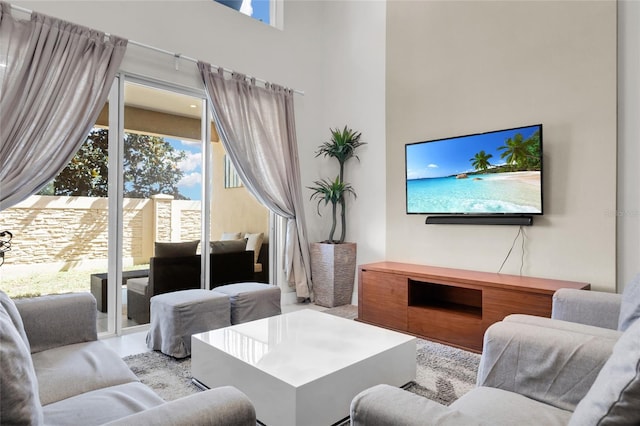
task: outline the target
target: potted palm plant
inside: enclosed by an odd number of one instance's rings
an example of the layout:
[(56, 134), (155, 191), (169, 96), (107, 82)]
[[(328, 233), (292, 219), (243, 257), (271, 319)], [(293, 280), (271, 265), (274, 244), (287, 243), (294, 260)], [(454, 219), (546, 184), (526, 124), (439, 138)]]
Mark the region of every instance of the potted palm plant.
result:
[[(352, 158), (360, 159), (355, 153), (357, 148), (365, 144), (361, 140), (361, 133), (353, 130), (345, 126), (344, 129), (330, 129), (331, 135), (330, 141), (322, 143), (316, 153), (316, 157), (323, 156), (337, 159), (339, 166), (339, 173), (334, 180), (322, 179), (314, 182), (314, 186), (307, 187), (313, 191), (310, 199), (317, 200), (317, 211), (320, 216), (320, 206), (331, 204), (332, 218), (332, 224), (328, 239), (322, 242), (312, 243), (310, 248), (313, 289), (316, 304), (327, 307), (339, 306), (350, 303), (353, 291), (356, 262), (357, 247), (355, 243), (345, 242), (346, 234), (346, 199), (348, 195), (357, 196), (351, 185), (344, 181), (344, 168), (347, 161)], [(340, 236), (336, 241), (334, 237), (337, 226), (337, 214), (338, 206), (340, 206)]]

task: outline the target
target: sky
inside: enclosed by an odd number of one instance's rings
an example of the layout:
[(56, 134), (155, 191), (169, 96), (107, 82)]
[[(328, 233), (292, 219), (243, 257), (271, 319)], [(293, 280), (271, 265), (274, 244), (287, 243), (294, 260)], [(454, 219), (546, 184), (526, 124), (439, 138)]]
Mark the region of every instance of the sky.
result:
[(177, 151), (186, 151), (186, 159), (178, 163), (178, 167), (184, 174), (183, 178), (179, 181), (178, 186), (179, 192), (192, 200), (201, 200), (202, 182), (202, 150), (200, 142), (183, 141), (169, 138), (165, 138)]
[(269, 24), (270, 22), (269, 18), (270, 14), (269, 5), (269, 0), (243, 0), (241, 8), (241, 12), (265, 23)]
[(432, 178), (448, 176), (474, 170), (470, 160), (474, 155), (482, 150), (494, 156), (488, 160), (493, 165), (505, 164), (505, 160), (500, 158), (502, 151), (496, 149), (500, 146), (504, 145), (505, 141), (518, 133), (522, 134), (524, 139), (528, 138), (538, 129), (538, 125), (508, 130), (437, 140), (406, 145), (406, 156), (407, 178), (412, 179)]

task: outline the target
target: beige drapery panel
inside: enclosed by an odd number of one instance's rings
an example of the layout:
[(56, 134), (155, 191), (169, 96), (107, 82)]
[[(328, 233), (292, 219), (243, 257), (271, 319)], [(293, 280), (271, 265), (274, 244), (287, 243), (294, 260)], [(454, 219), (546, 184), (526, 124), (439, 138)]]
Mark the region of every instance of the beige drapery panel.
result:
[(0, 211), (23, 200), (40, 189), (55, 177), (67, 164), (85, 140), (106, 101), (111, 86), (126, 50), (127, 40), (114, 36), (106, 37), (104, 33), (33, 12), (30, 20), (18, 20), (13, 17), (9, 3), (0, 2)]
[(284, 267), (288, 284), (295, 288), (298, 299), (309, 299), (311, 295), (310, 260), (302, 196), (292, 91), (276, 85), (268, 84), (263, 87), (256, 86), (255, 81), (247, 81), (245, 75), (234, 73), (230, 79), (225, 78), (223, 70), (212, 72), (210, 64), (199, 62), (198, 67), (203, 79), (221, 141), (235, 168), (248, 190), (261, 202), (274, 213), (287, 219)]

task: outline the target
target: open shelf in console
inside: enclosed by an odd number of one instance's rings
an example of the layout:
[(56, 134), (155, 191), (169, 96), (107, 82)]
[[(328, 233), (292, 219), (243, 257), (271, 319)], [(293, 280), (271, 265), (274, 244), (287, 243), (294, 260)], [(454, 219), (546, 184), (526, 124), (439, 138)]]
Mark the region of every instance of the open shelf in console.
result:
[(482, 318), (482, 290), (478, 289), (466, 288), (409, 279), (409, 293), (408, 291), (409, 306), (420, 307), (444, 311), (457, 313), (480, 319)]

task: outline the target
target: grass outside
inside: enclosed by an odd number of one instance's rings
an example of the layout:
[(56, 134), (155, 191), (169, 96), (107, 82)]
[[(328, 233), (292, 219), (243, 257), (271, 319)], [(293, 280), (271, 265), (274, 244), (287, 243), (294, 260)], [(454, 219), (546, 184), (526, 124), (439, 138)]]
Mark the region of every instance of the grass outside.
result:
[[(28, 297), (32, 297), (49, 294), (56, 294), (72, 292), (90, 292), (90, 274), (101, 273), (107, 272), (104, 268), (92, 270), (74, 270), (45, 273), (40, 273), (15, 277), (3, 277), (0, 282), (0, 288), (12, 298)], [(150, 265), (135, 265), (123, 268), (126, 270), (148, 269)]]

